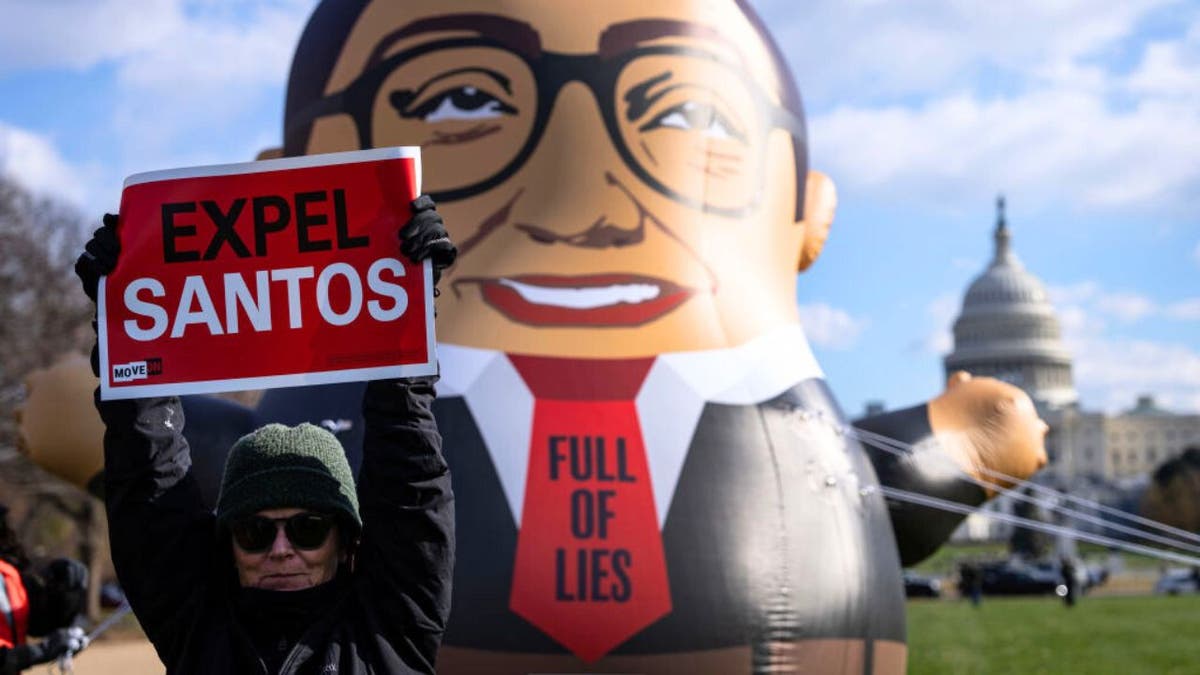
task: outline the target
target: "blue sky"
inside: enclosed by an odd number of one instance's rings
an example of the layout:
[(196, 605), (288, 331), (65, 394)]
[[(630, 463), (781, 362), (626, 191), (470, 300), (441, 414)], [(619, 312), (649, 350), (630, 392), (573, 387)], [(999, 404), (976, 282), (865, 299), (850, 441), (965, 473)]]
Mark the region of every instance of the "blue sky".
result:
[[(845, 409), (856, 414), (870, 398), (898, 407), (927, 399), (941, 390), (941, 356), (951, 347), (949, 330), (966, 287), (990, 259), (995, 195), (1004, 192), (1017, 255), (1046, 285), (1059, 311), (1084, 408), (1114, 410), (1129, 407), (1138, 393), (1154, 393), (1167, 408), (1200, 413), (1200, 3), (1170, 0), (969, 2), (958, 0), (888, 3), (877, 0), (754, 0), (791, 63), (808, 107), (813, 167), (828, 173), (839, 187), (839, 211), (826, 251), (812, 270), (798, 278), (797, 297), (811, 340)], [(284, 85), (292, 49), (315, 0), (0, 0), (0, 169), (41, 192), (60, 194), (93, 215), (116, 208), (122, 178), (138, 171), (250, 159), (260, 148), (278, 144)]]

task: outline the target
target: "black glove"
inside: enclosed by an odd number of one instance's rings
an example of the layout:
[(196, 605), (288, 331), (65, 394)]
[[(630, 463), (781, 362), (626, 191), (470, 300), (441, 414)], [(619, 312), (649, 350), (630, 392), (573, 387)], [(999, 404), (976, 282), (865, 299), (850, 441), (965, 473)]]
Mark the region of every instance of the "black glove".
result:
[(68, 591), (86, 590), (88, 578), (88, 568), (79, 561), (67, 558), (58, 558), (49, 562), (45, 567), (44, 575), (48, 586)]
[(76, 261), (74, 270), (81, 282), (85, 294), (94, 302), (96, 301), (99, 278), (110, 273), (115, 268), (120, 252), (120, 245), (116, 232), (118, 217), (114, 214), (105, 214), (102, 220), (103, 226), (95, 231), (92, 238), (85, 244), (85, 250)]
[(420, 263), (426, 259), (431, 260), (434, 285), (439, 282), (443, 270), (454, 262), (457, 256), (457, 248), (450, 240), (442, 218), (436, 211), (436, 207), (431, 197), (423, 194), (411, 203), (413, 216), (399, 233), (402, 252), (414, 263)]
[[(77, 259), (74, 269), (86, 294), (94, 303), (97, 299), (98, 284), (100, 277), (108, 274), (115, 268), (120, 252), (120, 245), (116, 232), (118, 216), (114, 214), (105, 214), (102, 219), (103, 226), (95, 231), (92, 238), (86, 243), (84, 252)], [(94, 344), (91, 353), (91, 364), (94, 375), (99, 376), (99, 364), (98, 345)], [(93, 330), (97, 324), (93, 319)]]
[(39, 569), (23, 575), (29, 601), (28, 634), (32, 636), (48, 636), (56, 629), (71, 625), (73, 621), (85, 608), (87, 596), (88, 570), (82, 563), (59, 557)]
[[(39, 643), (23, 645), (11, 648), (6, 660), (12, 661), (11, 665), (15, 665), (15, 673), (33, 666), (49, 662), (67, 654), (74, 655), (87, 646), (88, 640), (82, 628), (70, 627), (55, 630)], [(5, 662), (4, 666), (11, 666)]]

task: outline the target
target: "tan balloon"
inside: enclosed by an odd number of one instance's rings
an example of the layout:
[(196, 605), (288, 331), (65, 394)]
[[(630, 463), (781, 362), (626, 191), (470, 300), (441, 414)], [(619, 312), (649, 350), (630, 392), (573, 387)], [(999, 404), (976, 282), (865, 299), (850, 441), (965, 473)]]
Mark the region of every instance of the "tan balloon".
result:
[(30, 372), (25, 381), (27, 398), (17, 411), (20, 448), (32, 461), (51, 473), (86, 490), (89, 482), (101, 471), (103, 463), (102, 443), (104, 431), (102, 422), (92, 403), (92, 396), (97, 383), (86, 357), (73, 353), (65, 355), (50, 367)]
[[(437, 327), (442, 375), (436, 407), (455, 483), (458, 525), (453, 614), (438, 659), (441, 673), (605, 672), (609, 673), (904, 672), (906, 655), (899, 563), (932, 554), (959, 521), (899, 508), (894, 531), (886, 504), (871, 492), (877, 460), (893, 486), (978, 503), (995, 491), (963, 491), (941, 451), (898, 462), (796, 424), (791, 413), (838, 412), (799, 325), (795, 276), (818, 260), (835, 218), (838, 196), (833, 179), (809, 165), (802, 101), (780, 52), (746, 0), (574, 3), (531, 0), (418, 0), (360, 3), (326, 0), (318, 6), (296, 52), (285, 110), (284, 155), (305, 155), (393, 145), (421, 145), (424, 191), (431, 193), (459, 252), (442, 277)], [(1021, 390), (995, 380), (959, 375), (928, 405), (900, 411), (876, 432), (914, 444), (930, 436), (972, 477), (999, 471), (1023, 479), (1045, 463), (1044, 425)], [(642, 445), (657, 511), (614, 510), (612, 535), (598, 548), (540, 516), (574, 508), (549, 496), (557, 479), (539, 480), (537, 457), (556, 456), (541, 411), (561, 397), (578, 411), (559, 437)], [(609, 397), (636, 399), (638, 430), (598, 413)], [(643, 555), (640, 525), (658, 516), (667, 580), (655, 555)], [(306, 406), (302, 393), (267, 392), (276, 411)], [(545, 371), (573, 384), (570, 394), (541, 387)], [(645, 563), (623, 568), (616, 551)], [(325, 403), (308, 414), (314, 421), (328, 417)], [(637, 380), (620, 396), (610, 384)], [(670, 585), (666, 613), (659, 592)]]

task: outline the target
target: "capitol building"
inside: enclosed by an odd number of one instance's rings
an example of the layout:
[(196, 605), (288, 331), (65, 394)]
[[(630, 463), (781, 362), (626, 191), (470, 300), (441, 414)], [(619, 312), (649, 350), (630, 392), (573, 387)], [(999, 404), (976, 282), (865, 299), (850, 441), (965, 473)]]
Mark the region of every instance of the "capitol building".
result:
[(944, 359), (946, 375), (958, 370), (1005, 380), (1026, 391), (1051, 429), (1045, 441), (1050, 462), (1039, 478), (1068, 488), (1083, 483), (1116, 484), (1145, 476), (1163, 462), (1180, 454), (1187, 446), (1200, 446), (1200, 414), (1178, 414), (1159, 408), (1150, 393), (1130, 391), (1130, 409), (1115, 415), (1084, 410), (1073, 383), (1071, 354), (1062, 341), (1059, 320), (1040, 280), (1024, 268), (1014, 251), (1002, 200), (997, 201), (997, 220), (994, 232), (994, 254), (987, 268), (972, 281), (963, 300), (962, 309), (953, 326), (954, 348)]

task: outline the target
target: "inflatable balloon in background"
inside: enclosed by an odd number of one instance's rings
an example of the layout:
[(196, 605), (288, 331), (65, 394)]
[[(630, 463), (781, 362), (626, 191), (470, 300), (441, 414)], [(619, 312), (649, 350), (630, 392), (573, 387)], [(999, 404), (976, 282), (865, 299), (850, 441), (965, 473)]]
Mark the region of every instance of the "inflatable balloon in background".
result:
[[(86, 356), (74, 352), (62, 355), (51, 367), (33, 371), (25, 377), (26, 397), (17, 410), (18, 442), (22, 451), (37, 465), (64, 480), (97, 496), (102, 496), (103, 443), (104, 425), (92, 402), (98, 383)], [(236, 440), (259, 425), (260, 414), (232, 401), (212, 396), (190, 396), (183, 398), (186, 437), (193, 450), (193, 470), (207, 503), (215, 504), (223, 469), (225, 453)]]
[(37, 465), (55, 475), (83, 489), (93, 488), (99, 484), (94, 481), (103, 468), (102, 446), (104, 427), (97, 411), (89, 404), (99, 380), (92, 375), (87, 357), (77, 353), (64, 354), (48, 368), (35, 370), (26, 376), (24, 382), (27, 395), (16, 411), (19, 449)]
[[(996, 469), (1023, 479), (1045, 462), (1042, 423), (1021, 390), (994, 380), (957, 376), (931, 402), (862, 422), (862, 428), (915, 444), (918, 451), (899, 457), (866, 447), (836, 429), (844, 421), (808, 345), (796, 311), (795, 274), (817, 260), (833, 220), (837, 196), (830, 178), (809, 169), (801, 98), (778, 50), (749, 5), (732, 0), (545, 4), (534, 0), (377, 2), (326, 0), (315, 10), (297, 48), (287, 92), (283, 146), (262, 156), (311, 154), (390, 145), (421, 145), (425, 191), (434, 195), (461, 253), (442, 281), (437, 330), (442, 374), (436, 411), (454, 478), (458, 523), (454, 608), (439, 660), (439, 673), (711, 673), (792, 672), (903, 673), (906, 661), (902, 567), (936, 550), (963, 516), (882, 499), (879, 483), (976, 506), (992, 495), (960, 475)], [(268, 390), (254, 411), (194, 396), (186, 413), (197, 475), (214, 486), (230, 440), (257, 423), (311, 421), (336, 430), (356, 466), (361, 444), (360, 385)]]
[[(868, 452), (821, 421), (842, 419), (798, 324), (794, 275), (817, 259), (833, 219), (836, 196), (831, 180), (809, 169), (801, 100), (781, 57), (753, 11), (743, 3), (686, 1), (652, 3), (430, 2), (322, 2), (297, 48), (288, 90), (283, 155), (405, 144), (422, 145), (425, 191), (433, 194), (460, 249), (459, 260), (443, 279), (438, 324), (442, 373), (437, 411), (455, 481), (459, 526), (455, 606), (439, 663), (439, 672), (785, 672), (814, 667), (835, 672), (902, 672), (906, 660), (900, 560), (930, 553), (961, 517), (901, 506), (890, 520)], [(963, 378), (929, 404), (872, 420), (874, 430), (918, 442), (939, 429), (941, 450), (906, 458), (874, 457), (879, 473), (892, 485), (977, 505), (987, 496), (980, 487), (955, 479), (954, 470), (996, 461), (1026, 477), (1043, 461), (1040, 423), (1023, 393), (1000, 382)], [(285, 410), (298, 392), (268, 392), (263, 402)], [(999, 420), (997, 436), (979, 433), (985, 420)]]

